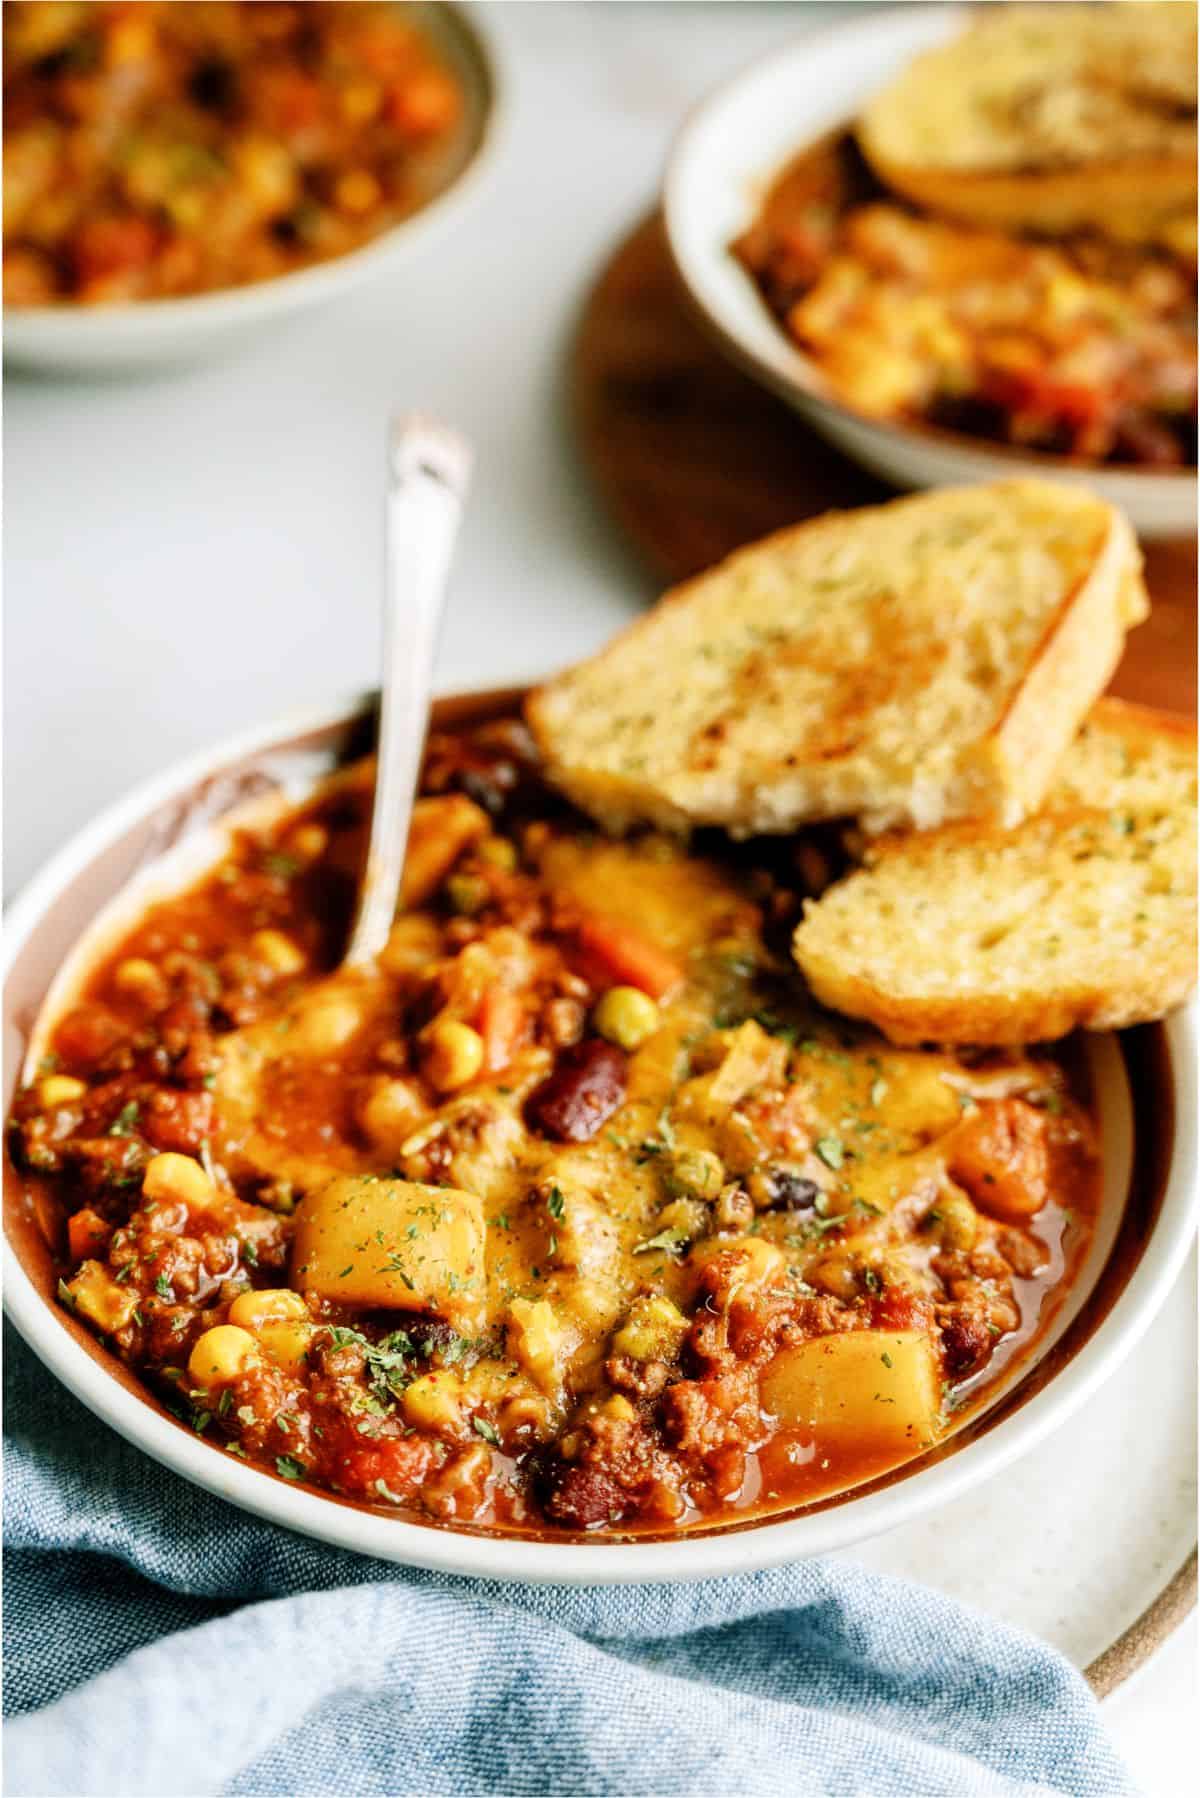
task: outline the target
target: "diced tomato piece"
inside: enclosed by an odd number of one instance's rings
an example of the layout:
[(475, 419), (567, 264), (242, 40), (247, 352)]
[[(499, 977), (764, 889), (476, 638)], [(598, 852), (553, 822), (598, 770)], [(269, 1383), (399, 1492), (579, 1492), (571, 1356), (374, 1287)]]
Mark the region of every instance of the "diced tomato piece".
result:
[(657, 1001), (683, 981), (685, 971), (674, 957), (644, 937), (633, 926), (598, 916), (585, 916), (577, 927), (577, 942), (585, 961), (610, 983), (634, 985)]
[(429, 1475), (437, 1451), (430, 1438), (419, 1436), (386, 1438), (354, 1445), (335, 1462), (332, 1477), (341, 1488), (350, 1493), (386, 1501), (389, 1496), (402, 1499), (414, 1497)]
[(147, 219), (134, 215), (113, 215), (88, 219), (81, 225), (74, 244), (74, 261), (79, 281), (86, 283), (144, 267), (154, 259), (159, 240), (157, 231)]
[(85, 1004), (67, 1014), (57, 1026), (54, 1036), (54, 1046), (64, 1065), (73, 1069), (94, 1067), (100, 1064), (128, 1034), (128, 1027), (110, 1011), (98, 1004)]

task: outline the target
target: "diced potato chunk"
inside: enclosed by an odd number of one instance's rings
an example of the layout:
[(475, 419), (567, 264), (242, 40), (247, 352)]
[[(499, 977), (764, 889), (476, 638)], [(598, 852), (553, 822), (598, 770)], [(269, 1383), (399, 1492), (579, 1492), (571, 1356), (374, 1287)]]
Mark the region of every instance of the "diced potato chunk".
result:
[(465, 1426), (463, 1407), (464, 1394), (461, 1380), (450, 1370), (434, 1370), (417, 1378), (405, 1389), (401, 1402), (405, 1420), (410, 1426), (447, 1437), (452, 1440), (462, 1436)]
[(77, 1312), (102, 1331), (111, 1334), (122, 1329), (129, 1323), (138, 1304), (138, 1294), (119, 1282), (96, 1260), (86, 1260), (66, 1287)]
[(832, 1451), (876, 1452), (882, 1455), (915, 1453), (935, 1438), (940, 1401), (940, 1381), (930, 1340), (919, 1331), (859, 1330), (813, 1338), (781, 1351), (767, 1367), (761, 1381), (762, 1404), (786, 1426), (811, 1431), (822, 1449)]
[(756, 1088), (776, 1084), (783, 1079), (787, 1061), (787, 1044), (771, 1037), (751, 1019), (729, 1032), (723, 1057), (715, 1070), (689, 1079), (680, 1090), (679, 1112), (684, 1117), (712, 1124), (725, 1117), (744, 1098)]
[(457, 1189), (368, 1176), (338, 1176), (307, 1196), (297, 1207), (293, 1251), (293, 1284), (328, 1299), (364, 1307), (386, 1307), (439, 1314), (465, 1333), (477, 1328), (482, 1318), (484, 1298), (484, 1218), (479, 1197)]
[(528, 1374), (541, 1391), (553, 1397), (561, 1389), (564, 1359), (571, 1345), (569, 1333), (548, 1301), (516, 1298), (511, 1302), (507, 1335), (510, 1354)]

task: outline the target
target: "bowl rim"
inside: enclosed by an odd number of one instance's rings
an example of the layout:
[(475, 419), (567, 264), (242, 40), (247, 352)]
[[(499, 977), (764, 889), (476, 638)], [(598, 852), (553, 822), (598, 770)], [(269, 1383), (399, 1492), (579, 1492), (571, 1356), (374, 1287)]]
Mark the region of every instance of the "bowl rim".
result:
[(5, 348), (41, 347), (89, 336), (93, 342), (106, 337), (110, 347), (158, 341), (192, 329), (235, 327), (316, 304), (384, 265), (402, 250), (442, 225), (473, 192), (495, 159), (497, 145), (508, 116), (509, 77), (494, 34), (480, 23), (478, 8), (458, 0), (427, 0), (454, 39), (459, 53), (470, 63), (479, 94), (478, 126), (465, 160), (449, 180), (416, 209), (350, 251), (262, 280), (173, 297), (153, 298), (90, 308), (71, 303), (27, 306), (3, 305)]
[[(699, 1535), (620, 1542), (559, 1542), (508, 1535), (481, 1535), (382, 1515), (279, 1480), (214, 1450), (122, 1384), (78, 1342), (35, 1286), (5, 1230), (3, 1261), (4, 1310), (36, 1355), (88, 1409), (152, 1459), (241, 1510), (324, 1543), (388, 1561), (455, 1574), (573, 1585), (678, 1582), (765, 1569), (800, 1557), (844, 1548), (954, 1500), (1031, 1449), (1097, 1390), (1139, 1341), (1173, 1285), (1192, 1242), (1197, 1201), (1197, 1015), (1194, 1001), (1164, 1024), (1176, 1118), (1171, 1160), (1161, 1203), (1137, 1265), (1099, 1326), (1047, 1384), (983, 1434), (887, 1485), (830, 1507)], [(216, 772), (301, 739), (351, 724), (369, 712), (375, 695), (363, 691), (283, 715), (271, 723), (238, 731), (145, 779), (96, 815), (57, 852), (10, 906), (1, 966), (5, 983), (43, 917), (94, 859), (133, 827)], [(483, 701), (499, 690), (480, 684), (438, 697)]]
[[(851, 36), (860, 45), (864, 34), (883, 37), (966, 20), (973, 8), (957, 0), (946, 3), (887, 7), (870, 19), (836, 21), (794, 37), (750, 59), (691, 105), (668, 145), (661, 188), (661, 208), (669, 259), (694, 316), (716, 343), (742, 370), (810, 415), (826, 414), (859, 431), (868, 430), (904, 450), (916, 445), (972, 459), (993, 458), (1048, 477), (1095, 478), (1135, 484), (1145, 492), (1195, 492), (1198, 469), (1153, 469), (1130, 463), (1094, 463), (996, 441), (928, 423), (902, 423), (873, 416), (829, 392), (819, 366), (787, 336), (756, 289), (754, 295), (793, 368), (771, 361), (744, 337), (711, 290), (709, 252), (690, 255), (681, 221), (682, 193), (699, 136), (734, 97), (753, 85), (782, 61), (832, 49)], [(854, 113), (818, 132), (823, 137), (853, 125)], [(786, 166), (786, 162), (761, 170), (761, 180), (767, 184)], [(801, 154), (807, 140), (801, 137), (790, 155)]]

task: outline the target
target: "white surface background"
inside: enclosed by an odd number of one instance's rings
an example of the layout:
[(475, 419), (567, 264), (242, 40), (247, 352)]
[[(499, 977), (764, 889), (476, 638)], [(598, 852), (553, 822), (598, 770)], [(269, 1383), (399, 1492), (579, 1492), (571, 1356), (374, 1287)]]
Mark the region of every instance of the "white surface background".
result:
[[(432, 254), (338, 306), (255, 341), (234, 362), (121, 385), (46, 383), (10, 376), (6, 385), (6, 884), (11, 892), (80, 824), (137, 779), (229, 731), (375, 678), (384, 418), (395, 403), (429, 406), (467, 431), (479, 449), (476, 481), (438, 666), (442, 686), (495, 683), (563, 663), (602, 640), (646, 599), (647, 583), (609, 529), (575, 460), (565, 413), (564, 355), (589, 278), (621, 232), (651, 202), (672, 126), (709, 85), (766, 47), (852, 8), (820, 5), (506, 4), (476, 9), (504, 55), (508, 118), (494, 165), (470, 212)], [(1163, 1798), (1194, 1789), (1195, 1631), (1189, 1626), (1107, 1706), (1110, 1724), (1148, 1794)], [(1161, 1379), (1163, 1331), (1122, 1377), (1134, 1406), (1141, 1400), (1138, 1370)], [(1188, 1290), (1176, 1294), (1170, 1338), (1190, 1359)], [(1103, 1406), (1080, 1426), (1080, 1441), (1109, 1427)], [(1094, 1527), (1121, 1528), (1120, 1504)], [(1178, 1536), (1179, 1510), (1154, 1527)]]

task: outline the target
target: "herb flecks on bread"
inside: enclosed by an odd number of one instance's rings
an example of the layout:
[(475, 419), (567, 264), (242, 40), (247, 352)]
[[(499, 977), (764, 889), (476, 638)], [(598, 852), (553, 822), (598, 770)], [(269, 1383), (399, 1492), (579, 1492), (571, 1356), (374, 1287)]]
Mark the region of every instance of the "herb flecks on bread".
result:
[(1193, 223), (1196, 192), (1196, 8), (1187, 4), (1110, 0), (1101, 5), (990, 6), (977, 10), (967, 29), (952, 41), (917, 58), (866, 107), (856, 132), (865, 155), (887, 186), (926, 207), (979, 224), (1054, 233), (1094, 229), (1122, 239), (1173, 243)]
[(1159, 1017), (1186, 998), (1196, 979), (1196, 738), (1193, 726), (1145, 709), (1102, 700), (1064, 759), (1042, 812), (1009, 832), (966, 824), (888, 837), (868, 847), (868, 863), (809, 904), (795, 938), (795, 955), (817, 998), (833, 1009), (867, 1020), (898, 1044), (929, 1041), (1013, 1044), (1056, 1038), (1075, 1028), (1117, 1028)]
[(1127, 629), (1147, 614), (1138, 548), (1123, 516), (1079, 489), (1037, 481), (1014, 481), (901, 499), (880, 507), (823, 517), (767, 538), (672, 592), (597, 657), (542, 687), (529, 701), (528, 718), (553, 779), (584, 809), (615, 831), (645, 820), (674, 828), (715, 823), (739, 834), (786, 831), (808, 820), (856, 816), (872, 831), (909, 823), (925, 829), (962, 816), (1017, 821), (1041, 802), (1057, 762), (1117, 664)]

